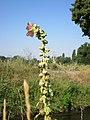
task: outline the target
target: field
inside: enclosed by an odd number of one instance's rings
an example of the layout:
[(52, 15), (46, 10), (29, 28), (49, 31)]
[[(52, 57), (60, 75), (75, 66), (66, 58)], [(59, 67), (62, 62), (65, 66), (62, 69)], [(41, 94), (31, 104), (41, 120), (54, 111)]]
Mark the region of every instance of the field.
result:
[[(16, 59), (9, 59), (4, 61), (0, 61), (0, 114), (2, 113), (3, 103), (4, 98), (6, 98), (7, 108), (7, 113), (8, 119), (18, 115), (22, 116), (21, 117), (25, 115), (26, 108), (25, 105), (25, 99), (23, 87), (23, 82), (25, 79), (28, 83), (30, 87), (30, 101), (32, 114), (36, 111), (38, 111), (38, 108), (36, 108), (36, 105), (39, 100), (40, 92), (38, 83), (39, 81), (38, 73), (39, 75), (38, 61), (30, 60), (29, 61), (25, 60), (22, 58), (18, 58)], [(80, 65), (74, 64), (66, 65), (62, 65), (50, 63), (49, 69), (48, 70), (50, 74), (50, 76), (51, 84), (54, 96), (51, 99), (51, 107), (53, 111), (53, 112), (57, 111), (61, 112), (78, 110), (79, 108), (83, 106), (83, 107), (90, 106), (90, 65)]]

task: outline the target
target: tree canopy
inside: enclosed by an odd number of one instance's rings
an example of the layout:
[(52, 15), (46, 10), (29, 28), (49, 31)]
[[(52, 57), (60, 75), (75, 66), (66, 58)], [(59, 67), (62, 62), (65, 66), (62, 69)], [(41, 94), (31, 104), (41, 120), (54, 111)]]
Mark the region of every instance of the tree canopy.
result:
[(72, 12), (72, 21), (76, 22), (74, 23), (78, 25), (79, 25), (82, 30), (83, 34), (84, 32), (83, 36), (88, 36), (90, 39), (90, 0), (75, 0), (74, 4), (71, 5), (74, 7), (69, 10)]
[(77, 51), (77, 62), (79, 63), (86, 64), (90, 64), (90, 44), (89, 43), (85, 43), (79, 47)]

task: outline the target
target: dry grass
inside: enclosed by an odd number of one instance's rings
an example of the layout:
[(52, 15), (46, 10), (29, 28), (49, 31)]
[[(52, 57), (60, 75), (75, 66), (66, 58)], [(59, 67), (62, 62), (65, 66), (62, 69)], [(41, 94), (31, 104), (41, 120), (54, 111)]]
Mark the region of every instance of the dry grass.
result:
[(84, 83), (90, 83), (90, 65), (58, 65), (57, 67), (59, 68), (56, 70), (53, 69), (52, 71), (50, 68), (49, 72), (52, 78), (55, 79), (59, 80), (66, 79), (70, 79), (77, 82), (82, 83), (86, 84)]
[(67, 71), (67, 73), (71, 79), (75, 80), (73, 81), (78, 81), (78, 82), (86, 84), (84, 83), (90, 83), (90, 65), (84, 66), (86, 65), (81, 65), (83, 66), (78, 66), (78, 70)]

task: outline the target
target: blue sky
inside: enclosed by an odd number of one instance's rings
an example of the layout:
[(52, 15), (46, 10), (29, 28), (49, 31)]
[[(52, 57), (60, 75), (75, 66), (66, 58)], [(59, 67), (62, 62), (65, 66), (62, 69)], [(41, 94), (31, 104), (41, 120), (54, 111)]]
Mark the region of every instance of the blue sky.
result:
[(39, 44), (40, 46), (40, 41), (37, 40), (36, 37), (31, 38), (26, 36), (26, 32), (27, 32), (25, 28), (26, 28), (27, 22), (32, 21), (32, 22), (40, 25), (44, 30), (47, 34), (47, 36), (46, 38), (49, 42), (48, 47), (50, 48), (51, 52), (50, 54), (53, 54), (57, 56), (61, 55), (64, 52), (66, 56), (71, 56), (73, 49), (77, 49), (80, 45), (86, 42), (90, 42), (90, 40), (86, 37), (82, 37), (82, 33), (83, 34), (80, 28), (71, 21), (71, 13), (69, 9), (69, 8), (73, 7), (71, 5), (72, 2), (73, 4), (74, 0), (29, 0), (0, 0), (0, 55), (9, 56), (20, 55), (24, 55), (28, 54), (28, 51), (31, 52), (33, 57), (38, 57), (39, 50), (38, 49)]

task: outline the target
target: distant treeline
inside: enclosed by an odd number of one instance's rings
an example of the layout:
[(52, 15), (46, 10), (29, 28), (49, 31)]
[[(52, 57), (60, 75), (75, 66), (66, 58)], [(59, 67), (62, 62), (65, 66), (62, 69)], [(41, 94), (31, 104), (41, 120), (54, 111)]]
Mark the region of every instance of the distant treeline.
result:
[[(65, 64), (77, 63), (78, 64), (90, 64), (90, 43), (86, 43), (88, 42), (85, 43), (78, 48), (77, 51), (77, 53), (75, 49), (73, 50), (72, 55), (71, 57), (66, 57), (64, 52), (63, 54), (62, 52), (62, 55), (57, 57), (56, 56), (50, 57), (49, 55), (50, 59), (50, 63)], [(31, 58), (33, 59), (28, 60), (23, 57), (16, 55), (18, 56), (10, 57), (0, 56), (0, 60), (4, 61), (7, 60), (11, 60), (9, 59), (14, 60), (19, 58), (20, 59), (21, 59), (26, 62), (31, 61), (32, 61), (32, 63), (38, 62), (39, 61), (35, 58)]]

